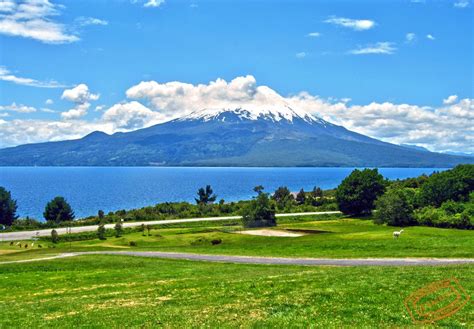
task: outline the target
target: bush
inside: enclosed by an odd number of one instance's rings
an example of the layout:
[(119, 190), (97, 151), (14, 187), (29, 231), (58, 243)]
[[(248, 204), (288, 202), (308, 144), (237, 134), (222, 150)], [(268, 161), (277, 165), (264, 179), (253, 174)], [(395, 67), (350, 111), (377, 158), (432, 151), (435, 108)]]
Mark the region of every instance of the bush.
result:
[(106, 230), (104, 224), (100, 224), (98, 227), (97, 231), (97, 235), (100, 240), (106, 240)]
[(379, 174), (377, 169), (365, 169), (361, 171), (356, 168), (352, 173), (341, 182), (336, 191), (336, 198), (340, 211), (349, 215), (369, 215), (374, 208), (374, 203), (377, 198), (384, 193), (386, 183), (382, 175)]
[(376, 203), (375, 223), (380, 224), (386, 223), (393, 226), (404, 226), (414, 224), (413, 215), (413, 205), (408, 194), (413, 192), (406, 189), (390, 189), (377, 200)]
[(134, 247), (138, 246), (137, 245), (136, 241), (129, 241), (129, 246)]
[(114, 227), (115, 233), (115, 237), (117, 237), (117, 238), (122, 236), (123, 232), (123, 228), (121, 223), (119, 222), (117, 223), (116, 223)]
[(52, 243), (56, 243), (55, 244), (59, 242), (59, 235), (56, 230), (53, 229), (51, 232), (51, 239)]
[(222, 243), (222, 240), (220, 239), (213, 239), (212, 241), (211, 239), (211, 244), (213, 245), (217, 245)]

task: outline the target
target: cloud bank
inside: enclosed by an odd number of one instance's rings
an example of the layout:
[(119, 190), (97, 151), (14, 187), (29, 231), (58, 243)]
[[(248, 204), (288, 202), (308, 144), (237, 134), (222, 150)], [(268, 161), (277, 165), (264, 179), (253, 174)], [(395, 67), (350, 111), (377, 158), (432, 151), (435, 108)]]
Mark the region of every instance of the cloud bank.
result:
[(349, 99), (329, 100), (304, 92), (293, 95), (284, 96), (267, 86), (260, 86), (252, 75), (238, 77), (230, 81), (220, 79), (204, 84), (192, 84), (176, 81), (162, 83), (155, 81), (143, 81), (131, 87), (125, 93), (129, 100), (112, 106), (102, 112), (100, 117), (94, 121), (86, 121), (81, 118), (83, 114), (77, 115), (72, 110), (81, 111), (81, 106), (89, 107), (91, 101), (98, 99), (99, 95), (91, 93), (86, 85), (80, 85), (64, 91), (63, 98), (76, 104), (75, 108), (61, 114), (63, 121), (9, 120), (0, 120), (0, 139), (5, 146), (33, 142), (79, 138), (95, 130), (100, 130), (108, 133), (138, 129), (186, 115), (196, 110), (218, 108), (230, 108), (267, 109), (273, 106), (289, 106), (299, 112), (307, 112), (354, 131), (389, 142), (400, 144), (415, 144), (437, 151), (451, 151), (474, 152), (474, 99), (460, 99), (455, 95), (448, 96), (439, 107), (420, 106), (411, 104), (379, 103), (375, 102), (365, 105), (351, 105)]

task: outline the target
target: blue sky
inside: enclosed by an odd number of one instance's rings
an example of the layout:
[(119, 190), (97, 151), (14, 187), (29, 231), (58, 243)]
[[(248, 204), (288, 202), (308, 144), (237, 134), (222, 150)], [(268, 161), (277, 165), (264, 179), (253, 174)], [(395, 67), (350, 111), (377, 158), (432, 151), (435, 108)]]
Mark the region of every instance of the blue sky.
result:
[[(144, 81), (155, 81), (159, 85), (174, 81), (195, 86), (219, 79), (229, 82), (223, 88), (229, 92), (232, 79), (251, 76), (257, 86), (267, 86), (286, 99), (305, 92), (313, 98), (302, 106), (347, 127), (391, 142), (416, 144), (440, 151), (472, 151), (473, 101), (473, 4), (468, 0), (424, 1), (198, 1), (149, 0), (85, 1), (26, 1), (0, 0), (0, 146), (77, 137), (97, 128), (110, 132), (140, 128), (178, 115), (187, 109), (172, 108), (154, 93), (130, 98), (126, 91)], [(462, 121), (468, 125), (460, 127), (462, 136), (450, 136), (449, 126)], [(81, 83), (86, 89), (75, 90), (69, 98), (64, 96), (65, 90), (72, 90)], [(426, 129), (444, 132), (435, 136), (421, 134)], [(454, 118), (447, 124), (435, 123), (447, 117)], [(133, 119), (134, 124), (123, 123), (124, 117)], [(72, 109), (80, 111), (69, 115), (61, 114)], [(68, 129), (75, 123), (85, 129)], [(384, 118), (395, 123), (393, 130)], [(334, 109), (338, 103), (343, 110)], [(378, 123), (368, 122), (375, 117)]]

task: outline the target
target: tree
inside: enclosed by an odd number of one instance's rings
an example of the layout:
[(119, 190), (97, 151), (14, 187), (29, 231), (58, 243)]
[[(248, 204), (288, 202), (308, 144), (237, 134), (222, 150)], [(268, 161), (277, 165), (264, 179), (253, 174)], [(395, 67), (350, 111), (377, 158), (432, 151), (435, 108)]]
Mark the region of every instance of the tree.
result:
[(46, 221), (58, 223), (65, 221), (70, 221), (74, 219), (74, 213), (71, 207), (63, 197), (57, 196), (46, 205), (43, 215)]
[(292, 201), (293, 202), (294, 198), (290, 191), (286, 186), (282, 186), (275, 190), (274, 194), (273, 194), (272, 198), (276, 203), (278, 208), (280, 209), (284, 209), (291, 205)]
[(312, 195), (315, 199), (320, 198), (324, 197), (323, 196), (323, 192), (321, 188), (316, 186), (313, 188)]
[(51, 232), (51, 239), (52, 243), (56, 243), (55, 244), (59, 242), (59, 236), (56, 230), (54, 228)]
[(4, 187), (0, 187), (0, 224), (7, 226), (10, 226), (14, 223), (12, 222), (18, 218), (16, 214), (17, 209), (17, 205), (16, 200), (12, 199), (10, 191), (7, 191)]
[(106, 240), (106, 230), (104, 224), (100, 224), (98, 227), (97, 231), (98, 237), (101, 240)]
[(394, 188), (396, 189), (391, 189), (377, 199), (376, 206), (375, 223), (380, 224), (386, 223), (392, 226), (405, 226), (413, 224), (413, 204), (409, 201), (414, 199), (407, 194), (413, 192), (406, 189)]
[(103, 210), (99, 210), (98, 213), (99, 222), (102, 222), (104, 218), (104, 212)]
[(115, 233), (115, 235), (117, 238), (122, 236), (123, 232), (123, 227), (121, 223), (119, 222), (117, 222), (114, 227)]
[(305, 203), (306, 197), (306, 195), (303, 188), (299, 191), (299, 192), (296, 197), (296, 202), (301, 205)]
[(444, 202), (450, 200), (456, 201), (465, 200), (468, 198), (470, 192), (474, 191), (474, 165), (459, 165), (453, 169), (431, 175), (420, 188), (420, 199), (422, 207), (431, 205), (437, 207), (439, 207)]
[(265, 188), (261, 185), (258, 185), (253, 188), (254, 192), (256, 192), (258, 194), (262, 193), (264, 189)]
[(208, 185), (204, 188), (200, 188), (198, 191), (198, 198), (195, 198), (196, 203), (199, 205), (205, 205), (213, 203), (216, 199), (218, 195), (213, 194), (213, 191), (210, 185)]
[(276, 226), (275, 207), (272, 203), (267, 193), (259, 192), (256, 198), (252, 199), (247, 206), (243, 209), (242, 214), (242, 222), (244, 227), (257, 227)]
[(341, 182), (336, 191), (336, 198), (340, 211), (345, 214), (354, 215), (361, 215), (370, 214), (374, 207), (375, 200), (384, 192), (386, 183), (382, 175), (379, 174), (377, 169), (366, 169), (362, 170), (355, 169), (352, 173)]

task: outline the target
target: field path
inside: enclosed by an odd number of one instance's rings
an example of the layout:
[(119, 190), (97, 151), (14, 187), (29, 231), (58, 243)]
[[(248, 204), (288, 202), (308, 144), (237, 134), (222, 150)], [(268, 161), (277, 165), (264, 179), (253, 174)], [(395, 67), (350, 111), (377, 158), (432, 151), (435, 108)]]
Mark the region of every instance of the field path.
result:
[[(161, 225), (168, 224), (185, 223), (209, 221), (220, 221), (237, 219), (241, 219), (241, 216), (226, 216), (224, 217), (191, 218), (185, 219), (155, 220), (155, 221), (127, 222), (122, 223), (124, 228), (141, 226), (142, 224), (149, 225)], [(41, 229), (41, 230), (0, 233), (0, 241), (9, 241), (28, 240), (37, 237), (50, 236), (52, 229)], [(276, 217), (286, 217), (299, 216), (316, 215), (335, 214), (339, 214), (339, 211), (326, 211), (324, 212), (312, 212), (298, 213), (276, 214)], [(86, 226), (69, 227), (70, 233), (76, 233), (96, 231), (99, 225), (90, 225)], [(67, 234), (68, 228), (55, 228), (59, 235)], [(108, 229), (114, 229), (115, 223), (107, 224), (104, 226)]]
[(347, 258), (340, 259), (326, 258), (292, 258), (270, 257), (244, 256), (199, 254), (150, 251), (95, 251), (93, 252), (79, 252), (65, 253), (49, 257), (26, 260), (21, 260), (4, 262), (0, 262), (0, 264), (20, 263), (47, 260), (77, 256), (94, 255), (114, 255), (129, 256), (148, 257), (166, 259), (180, 259), (197, 261), (220, 262), (248, 264), (281, 265), (297, 265), (318, 266), (322, 265), (339, 266), (428, 266), (462, 264), (474, 264), (474, 258), (376, 258), (355, 258), (351, 259)]

